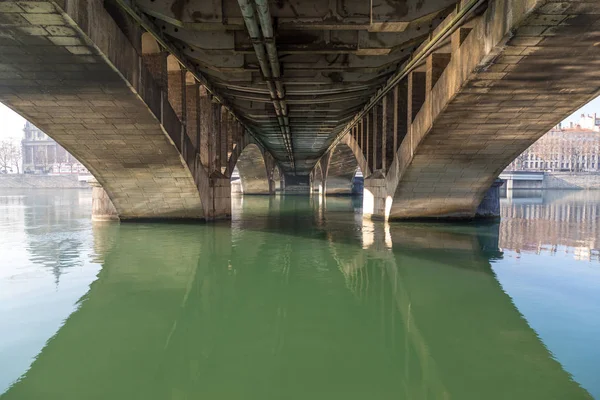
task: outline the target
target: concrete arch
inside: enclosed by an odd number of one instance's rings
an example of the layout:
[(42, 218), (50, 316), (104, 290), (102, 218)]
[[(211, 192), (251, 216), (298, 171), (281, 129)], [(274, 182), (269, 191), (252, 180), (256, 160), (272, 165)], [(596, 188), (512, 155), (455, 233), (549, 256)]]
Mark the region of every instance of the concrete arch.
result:
[(241, 190), (243, 194), (270, 194), (270, 181), (268, 171), (263, 152), (257, 144), (249, 142), (237, 156), (232, 156), (230, 161), (239, 172), (241, 183)]
[(329, 157), (325, 177), (325, 193), (329, 195), (332, 194), (353, 194), (353, 180), (359, 167), (364, 177), (370, 175), (369, 169), (363, 153), (357, 143), (351, 135), (346, 135), (342, 141), (340, 141), (332, 151)]
[[(55, 140), (83, 164), (96, 178), (108, 194), (121, 219), (166, 218), (206, 218), (197, 184), (203, 178), (194, 175), (198, 170), (180, 151), (181, 122), (175, 117), (168, 104), (162, 102), (161, 90), (128, 38), (104, 9), (101, 2), (75, 3), (70, 9), (82, 11), (68, 15), (54, 3), (44, 3), (52, 13), (53, 27), (73, 33), (64, 44), (55, 43), (41, 36), (32, 36), (33, 31), (46, 29), (42, 20), (30, 23), (21, 18), (3, 29), (6, 34), (5, 40), (32, 52), (42, 43), (51, 56), (40, 62), (36, 56), (24, 60), (20, 54), (7, 54), (0, 57), (0, 69), (11, 71), (17, 64), (21, 68), (38, 71), (39, 76), (49, 76), (44, 79), (37, 79), (31, 74), (15, 75), (13, 79), (3, 81), (0, 92), (0, 101), (30, 121)], [(81, 31), (73, 31), (73, 23), (79, 24)], [(94, 24), (88, 24), (88, 18), (94, 17)]]
[(315, 166), (311, 173), (310, 177), (311, 181), (311, 194), (324, 194), (325, 185), (323, 171), (320, 161)]

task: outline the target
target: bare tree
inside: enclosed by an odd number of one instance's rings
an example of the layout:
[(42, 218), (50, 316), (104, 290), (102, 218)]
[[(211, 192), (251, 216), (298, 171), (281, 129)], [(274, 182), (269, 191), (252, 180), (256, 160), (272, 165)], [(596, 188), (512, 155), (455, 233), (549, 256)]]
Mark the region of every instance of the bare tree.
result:
[(15, 167), (17, 175), (18, 174), (20, 174), (20, 166), (22, 159), (22, 154), (21, 147), (13, 144), (14, 150), (12, 154), (12, 163)]
[(20, 151), (19, 147), (15, 145), (12, 141), (6, 140), (0, 141), (0, 172), (5, 173), (12, 172), (12, 167), (16, 166), (18, 173), (19, 171), (18, 164), (20, 160)]

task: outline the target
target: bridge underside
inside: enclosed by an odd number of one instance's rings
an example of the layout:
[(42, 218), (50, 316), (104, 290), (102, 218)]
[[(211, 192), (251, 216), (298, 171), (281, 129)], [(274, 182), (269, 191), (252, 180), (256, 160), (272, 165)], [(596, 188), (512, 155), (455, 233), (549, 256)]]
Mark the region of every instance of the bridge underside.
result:
[(315, 0), (270, 4), (265, 0), (215, 0), (207, 3), (166, 0), (102, 0), (0, 1), (0, 100), (48, 133), (89, 168), (107, 192), (121, 218), (217, 218), (230, 216), (229, 178), (245, 147), (252, 142), (262, 155), (266, 173), (246, 175), (248, 193), (273, 193), (276, 167), (291, 191), (308, 192), (318, 174), (326, 193), (347, 193), (358, 165), (364, 177), (370, 215), (383, 218), (472, 217), (500, 171), (547, 130), (600, 91), (600, 3), (589, 0), (509, 0), (469, 1), (443, 0), (406, 0), (396, 7), (385, 0)]
[(410, 140), (402, 143), (393, 175), (398, 181), (390, 213), (391, 218), (430, 217), (472, 217), (483, 197), (501, 171), (521, 153), (555, 125), (597, 95), (600, 90), (600, 70), (597, 63), (600, 57), (600, 3), (584, 1), (498, 1), (491, 2), (486, 13), (472, 24), (470, 32), (462, 44), (452, 51), (450, 62), (431, 90), (412, 123)]
[(203, 218), (204, 214), (199, 192), (190, 171), (175, 145), (147, 104), (156, 100), (152, 80), (144, 69), (140, 67), (139, 56), (124, 35), (98, 2), (70, 2), (69, 16), (51, 2), (23, 2), (0, 2), (0, 101), (18, 112), (58, 142), (86, 166), (104, 187), (122, 219), (145, 218)]

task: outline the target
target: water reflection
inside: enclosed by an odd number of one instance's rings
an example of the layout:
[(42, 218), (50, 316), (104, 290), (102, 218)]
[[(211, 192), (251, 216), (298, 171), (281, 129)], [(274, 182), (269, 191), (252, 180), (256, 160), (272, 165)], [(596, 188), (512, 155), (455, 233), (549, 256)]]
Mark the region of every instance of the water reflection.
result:
[[(120, 224), (94, 225), (92, 244), (79, 237), (81, 254), (104, 265), (79, 306), (53, 334), (45, 334), (48, 340), (27, 372), (0, 397), (4, 399), (158, 399), (213, 398), (236, 399), (324, 398), (495, 399), (574, 399), (590, 397), (551, 354), (495, 278), (494, 266), (508, 261), (498, 247), (507, 248), (502, 224), (474, 225), (386, 224), (363, 221), (351, 199), (290, 196), (264, 197), (250, 196), (234, 200), (234, 220), (210, 225)], [(68, 248), (52, 235), (69, 234), (70, 215), (50, 222), (49, 244), (27, 245), (33, 262), (44, 266), (47, 259), (63, 259), (65, 264), (75, 265)], [(40, 218), (24, 221), (30, 243), (39, 241)]]
[(500, 238), (500, 247), (517, 252), (554, 253), (560, 252), (573, 254), (574, 259), (600, 261), (599, 241), (600, 211), (600, 193), (593, 191), (520, 191), (515, 190), (512, 199), (502, 199)]

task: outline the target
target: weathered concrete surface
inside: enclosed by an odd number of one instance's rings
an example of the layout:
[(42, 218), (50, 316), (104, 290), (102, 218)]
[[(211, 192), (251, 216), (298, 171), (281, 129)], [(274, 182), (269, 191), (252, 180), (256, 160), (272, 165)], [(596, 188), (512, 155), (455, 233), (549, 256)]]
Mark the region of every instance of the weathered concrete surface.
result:
[(118, 213), (111, 200), (106, 192), (97, 180), (94, 179), (89, 182), (92, 189), (92, 220), (97, 222), (108, 221), (118, 221), (119, 219)]
[(55, 3), (50, 1), (28, 2), (4, 1), (0, 3), (0, 21), (2, 33), (0, 40), (0, 100), (40, 128), (70, 152), (90, 170), (106, 190), (122, 219), (149, 218), (201, 218), (205, 216), (198, 189), (191, 172), (172, 139), (180, 135), (181, 125), (141, 61), (137, 51), (106, 11), (99, 0), (66, 0)]
[(352, 135), (346, 135), (336, 146), (330, 154), (325, 173), (325, 192), (327, 195), (336, 194), (344, 194), (348, 195), (353, 194), (353, 179), (358, 168), (366, 175), (370, 175), (368, 166), (365, 158), (358, 144)]
[[(597, 67), (600, 51), (600, 3), (586, 0), (568, 1), (546, 0), (492, 0), (485, 3), (486, 7), (454, 30), (392, 87), (391, 85), (354, 119), (344, 139), (358, 143), (357, 159), (363, 159), (370, 170), (365, 174), (365, 214), (381, 218), (473, 218), (488, 189), (501, 171), (519, 154), (553, 126), (600, 92), (600, 71)], [(354, 164), (336, 161), (336, 147), (321, 159), (331, 159), (333, 176), (348, 175)], [(458, 18), (455, 10), (433, 31), (436, 35)], [(425, 51), (426, 42), (414, 52)], [(380, 178), (385, 180), (385, 187), (381, 186)]]
[(387, 196), (394, 196), (389, 214), (390, 218), (437, 217), (472, 217), (486, 192), (498, 174), (519, 154), (559, 121), (598, 94), (600, 87), (600, 70), (596, 67), (600, 54), (600, 3), (592, 1), (496, 0), (490, 2), (484, 14), (472, 23), (470, 33), (460, 30), (453, 35), (450, 62), (433, 87), (428, 90), (425, 100), (410, 127), (408, 135), (402, 143), (387, 177)]
[[(228, 166), (225, 172), (227, 176), (231, 176), (232, 171), (237, 167), (240, 178), (241, 193), (246, 194), (270, 194), (275, 192), (275, 170), (276, 166), (272, 157), (261, 149), (251, 137), (246, 136), (235, 148), (228, 162)], [(276, 178), (280, 181), (280, 175)]]
[(488, 189), (478, 207), (475, 214), (475, 217), (480, 218), (499, 218), (501, 214), (500, 213), (500, 187), (503, 185), (504, 181), (500, 179), (496, 179), (490, 188)]

